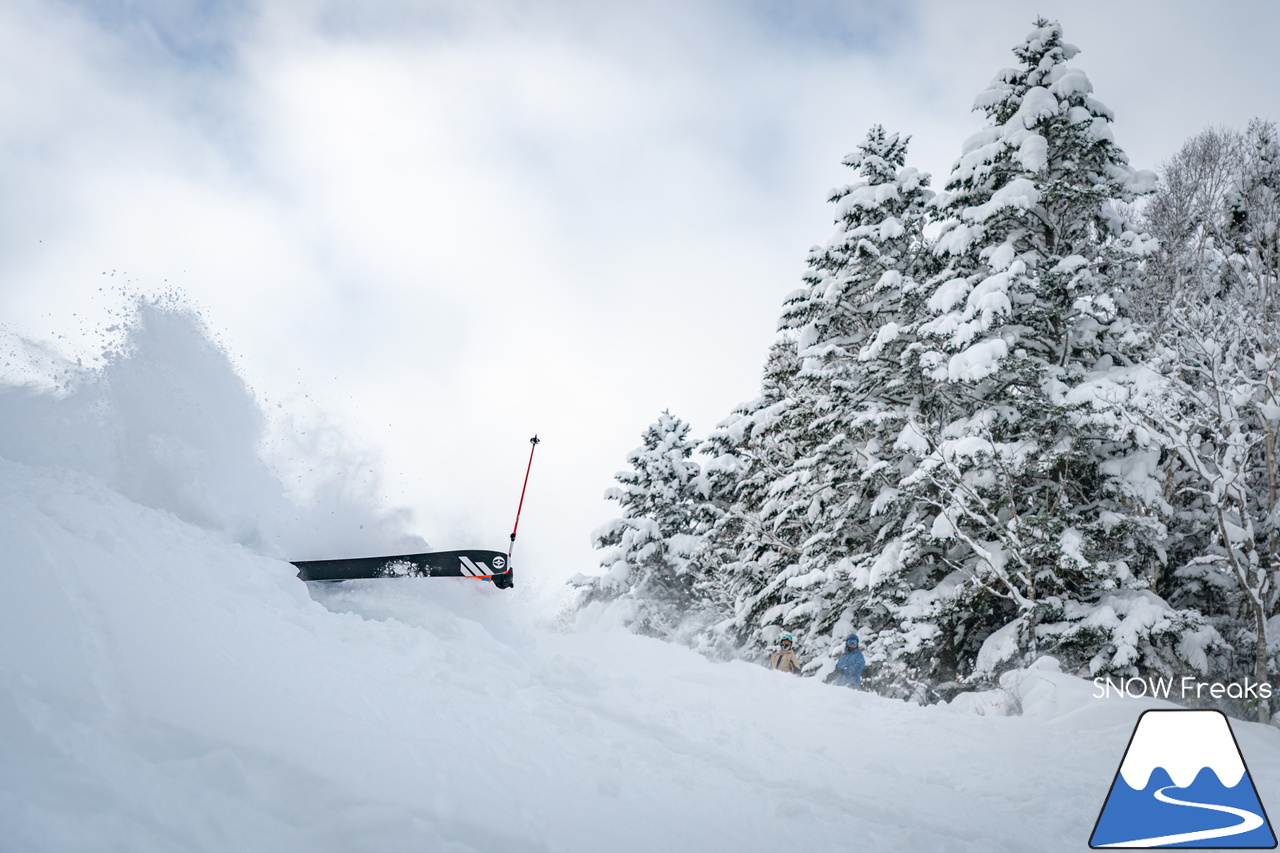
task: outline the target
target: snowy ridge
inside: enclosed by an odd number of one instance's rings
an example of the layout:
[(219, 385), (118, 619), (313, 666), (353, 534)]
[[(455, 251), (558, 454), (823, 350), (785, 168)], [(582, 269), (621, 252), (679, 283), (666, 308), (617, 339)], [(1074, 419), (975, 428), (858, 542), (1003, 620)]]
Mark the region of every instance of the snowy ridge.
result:
[(1119, 771), (1126, 783), (1136, 790), (1144, 790), (1154, 769), (1161, 766), (1168, 772), (1174, 784), (1181, 788), (1190, 786), (1203, 768), (1212, 769), (1222, 784), (1234, 788), (1245, 774), (1246, 770), (1225, 716), (1215, 711), (1150, 711), (1143, 715)]

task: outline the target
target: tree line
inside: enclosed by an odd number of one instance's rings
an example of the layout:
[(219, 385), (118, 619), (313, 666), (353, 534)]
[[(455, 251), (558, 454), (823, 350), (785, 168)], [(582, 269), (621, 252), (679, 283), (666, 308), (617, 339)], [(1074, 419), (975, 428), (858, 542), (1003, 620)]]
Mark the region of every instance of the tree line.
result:
[[(861, 635), (868, 660), (865, 685), (886, 695), (936, 702), (1048, 653), (1082, 676), (1148, 675), (1269, 681), (1278, 658), (1277, 573), (1280, 569), (1280, 148), (1274, 122), (1255, 120), (1245, 130), (1209, 129), (1192, 139), (1157, 174), (1133, 168), (1112, 135), (1113, 113), (1094, 96), (1058, 23), (1041, 19), (975, 103), (987, 123), (968, 140), (942, 188), (908, 162), (908, 137), (876, 125), (845, 161), (853, 181), (832, 191), (837, 230), (827, 244), (811, 249), (802, 286), (786, 298), (757, 399), (738, 407), (701, 442), (669, 411), (649, 427), (609, 495), (621, 516), (596, 533), (604, 574), (576, 578), (578, 606), (608, 601), (634, 629), (726, 656), (760, 658), (783, 630), (795, 635), (807, 673), (824, 674), (848, 632)], [(1266, 700), (1255, 702), (1258, 719), (1270, 719)]]

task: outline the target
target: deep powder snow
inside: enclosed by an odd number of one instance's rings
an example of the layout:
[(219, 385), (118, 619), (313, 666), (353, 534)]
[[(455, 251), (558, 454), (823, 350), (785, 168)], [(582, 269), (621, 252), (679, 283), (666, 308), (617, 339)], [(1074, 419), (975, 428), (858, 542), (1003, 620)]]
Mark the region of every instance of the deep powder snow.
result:
[[(713, 663), (685, 649), (610, 628), (606, 618), (557, 619), (557, 592), (538, 585), (538, 566), (524, 565), (515, 591), (454, 578), (303, 584), (280, 555), (312, 539), (327, 547), (412, 541), (392, 517), (362, 506), (360, 493), (300, 502), (261, 458), (262, 423), (252, 396), (191, 313), (145, 305), (122, 351), (57, 387), (10, 387), (0, 392), (0, 839), (0, 851), (617, 851), (819, 850), (1044, 851), (1084, 849), (1139, 712), (1156, 702), (1091, 699), (1092, 684), (1058, 672), (1051, 661), (1005, 677), (1004, 690), (926, 709), (772, 672), (744, 662)], [(1280, 732), (1236, 721), (1235, 729), (1264, 803), (1280, 801)]]

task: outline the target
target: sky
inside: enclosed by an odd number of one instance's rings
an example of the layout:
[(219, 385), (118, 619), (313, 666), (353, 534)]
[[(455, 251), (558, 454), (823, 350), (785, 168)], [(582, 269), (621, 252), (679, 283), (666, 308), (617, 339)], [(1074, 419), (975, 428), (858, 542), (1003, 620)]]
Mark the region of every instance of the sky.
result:
[(1273, 48), (1280, 7), (1268, 2), (1073, 2), (1054, 9), (1041, 2), (696, 0), (646, 2), (383, 0), (0, 0), (0, 331), (91, 354), (129, 294), (177, 290), (199, 309), (281, 430), (341, 435), (327, 461), (374, 469), (387, 507), (409, 508), (411, 529), (437, 548), (506, 546), (534, 433), (541, 436), (520, 528), (517, 569), (558, 577), (595, 568), (590, 533), (617, 513), (602, 497), (648, 424), (667, 408), (703, 437), (738, 404), (753, 398), (783, 300), (800, 285), (807, 250), (833, 235), (829, 190), (852, 179), (841, 162), (874, 123), (913, 136), (908, 160), (943, 182), (965, 139), (983, 125), (971, 105), (1039, 15), (1060, 19), (1098, 98), (1116, 112), (1116, 139), (1136, 167), (1154, 169), (1208, 125), (1244, 126), (1253, 116), (1280, 120), (1280, 59)]

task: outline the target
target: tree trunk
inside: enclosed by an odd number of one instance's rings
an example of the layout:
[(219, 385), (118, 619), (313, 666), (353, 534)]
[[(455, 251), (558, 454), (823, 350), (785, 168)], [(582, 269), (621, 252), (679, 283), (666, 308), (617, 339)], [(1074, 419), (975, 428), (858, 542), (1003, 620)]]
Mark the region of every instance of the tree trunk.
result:
[[(1267, 616), (1264, 607), (1258, 602), (1253, 605), (1256, 628), (1256, 652), (1255, 677), (1259, 685), (1269, 684), (1268, 646), (1267, 639)], [(1271, 718), (1270, 703), (1269, 699), (1260, 697), (1257, 711), (1259, 723), (1270, 724)]]

